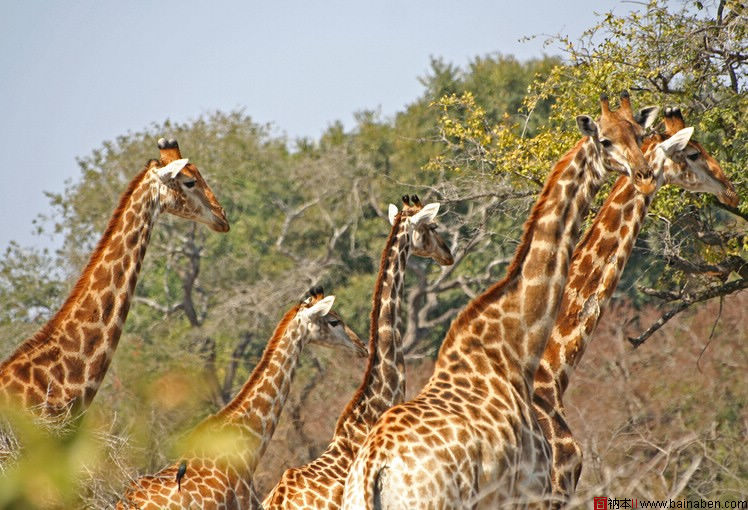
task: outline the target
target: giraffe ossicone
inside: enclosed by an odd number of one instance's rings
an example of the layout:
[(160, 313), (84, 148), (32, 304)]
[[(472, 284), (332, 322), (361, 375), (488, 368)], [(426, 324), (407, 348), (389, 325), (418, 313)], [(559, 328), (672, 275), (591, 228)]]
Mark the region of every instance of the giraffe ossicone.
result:
[(247, 380), (234, 398), (215, 414), (196, 426), (185, 442), (185, 451), (180, 459), (153, 475), (143, 476), (132, 482), (117, 505), (118, 509), (152, 510), (163, 508), (189, 509), (198, 508), (223, 508), (227, 510), (261, 509), (252, 481), (254, 472), (273, 434), (288, 395), (301, 352), (307, 343), (342, 346), (359, 354), (364, 347), (360, 340), (332, 308), (335, 296), (324, 296), (323, 290), (318, 287), (310, 290), (310, 296), (287, 311), (276, 328), (260, 359)]
[(207, 225), (216, 232), (228, 232), (229, 224), (223, 209), (195, 165), (182, 157), (176, 140), (167, 141), (158, 141), (161, 159), (148, 161), (144, 169), (134, 177), (121, 197), (103, 235), (68, 298), (50, 320), (0, 364), (0, 403), (31, 410), (36, 414), (66, 422), (87, 408), (96, 394), (110, 364), (123, 329), (152, 230), (159, 214), (165, 212)]
[[(551, 479), (555, 500), (566, 501), (573, 494), (582, 469), (582, 450), (567, 425), (563, 397), (574, 369), (578, 364), (613, 293), (628, 260), (654, 194), (646, 196), (637, 192), (629, 180), (622, 177), (617, 181), (593, 222), (574, 251), (559, 312), (534, 377), (533, 410), (550, 445), (552, 453)], [(713, 193), (722, 203), (737, 206), (737, 194), (719, 165), (692, 137), (693, 128), (686, 128), (680, 109), (664, 109), (666, 134), (654, 134), (644, 140), (643, 149), (654, 175), (655, 190), (668, 183), (693, 191)]]
[(399, 325), (406, 266), (410, 255), (429, 258), (444, 266), (453, 264), (454, 258), (451, 251), (437, 233), (436, 216), (439, 209), (438, 202), (423, 206), (416, 195), (404, 195), (402, 212), (392, 203), (387, 210), (391, 228), (382, 253), (378, 275), (374, 287), (369, 340), (369, 361), (361, 384), (339, 417), (331, 443), (320, 456), (303, 466), (286, 470), (280, 480), (263, 501), (264, 510), (315, 508), (333, 510), (341, 507), (345, 480), (355, 455), (373, 424), (387, 409), (403, 400), (405, 392), (404, 362)]
[(345, 484), (343, 508), (354, 510), (381, 508), (496, 508), (546, 505), (552, 496), (550, 478), (550, 448), (532, 410), (533, 377), (558, 309), (572, 251), (589, 205), (607, 172), (625, 173), (645, 193), (651, 186), (652, 176), (638, 143), (657, 108), (643, 110), (635, 116), (625, 94), (617, 111), (610, 110), (607, 96), (601, 98), (601, 115), (598, 121), (582, 116), (577, 124), (585, 137), (560, 159), (550, 174), (524, 226), (522, 238), (505, 277), (468, 304), (454, 320), (442, 344), (432, 376), (415, 399), (393, 407), (380, 417), (358, 452)]

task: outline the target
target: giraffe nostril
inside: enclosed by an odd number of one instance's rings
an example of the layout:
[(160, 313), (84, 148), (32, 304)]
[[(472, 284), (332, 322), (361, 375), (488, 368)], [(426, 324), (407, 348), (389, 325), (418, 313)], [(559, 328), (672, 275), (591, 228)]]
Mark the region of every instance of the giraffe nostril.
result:
[(645, 195), (649, 195), (655, 191), (656, 187), (654, 180), (650, 172), (646, 172), (637, 171), (635, 174), (634, 183), (639, 192), (643, 193)]

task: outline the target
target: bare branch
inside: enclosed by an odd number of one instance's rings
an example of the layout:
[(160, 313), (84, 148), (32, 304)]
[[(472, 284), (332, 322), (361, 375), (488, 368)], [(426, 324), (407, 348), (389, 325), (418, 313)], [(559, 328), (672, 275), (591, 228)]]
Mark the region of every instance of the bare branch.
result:
[(715, 205), (719, 208), (727, 211), (735, 215), (740, 217), (744, 220), (748, 221), (748, 214), (743, 213), (737, 208), (729, 206), (718, 201), (715, 201)]
[(315, 447), (315, 442), (308, 436), (304, 430), (304, 421), (301, 415), (307, 404), (307, 401), (312, 391), (317, 385), (325, 373), (318, 358), (312, 354), (310, 358), (315, 371), (302, 389), (297, 401), (290, 405), (290, 409), (289, 413), (294, 430), (300, 439), (302, 444), (307, 445), (307, 454), (309, 459), (314, 459), (319, 453)]
[(322, 197), (317, 197), (295, 208), (290, 207), (279, 199), (273, 200), (273, 203), (285, 212), (285, 217), (275, 242), (276, 248), (282, 253), (295, 261), (299, 262), (299, 258), (284, 247), (284, 243), (286, 239), (289, 229), (293, 221), (303, 214), (306, 210), (320, 202)]
[(221, 396), (225, 404), (231, 400), (233, 393), (233, 386), (237, 368), (238, 368), (239, 364), (244, 358), (246, 352), (254, 336), (249, 332), (245, 332), (242, 336), (232, 352), (231, 358), (226, 370), (223, 383), (221, 389)]
[(190, 232), (183, 240), (184, 254), (187, 259), (188, 265), (178, 265), (177, 273), (182, 281), (183, 301), (185, 314), (192, 327), (198, 327), (200, 324), (193, 300), (193, 289), (200, 271), (200, 265), (202, 250), (202, 246), (198, 246), (195, 241), (196, 223), (193, 223)]
[(171, 305), (163, 305), (152, 299), (140, 296), (136, 296), (133, 298), (133, 302), (145, 305), (158, 311), (165, 315), (169, 315), (183, 308), (184, 303), (175, 303)]
[(748, 279), (742, 278), (721, 285), (717, 285), (695, 294), (685, 294), (678, 298), (681, 302), (676, 305), (670, 310), (664, 314), (644, 332), (637, 337), (629, 337), (628, 340), (635, 348), (643, 343), (655, 332), (667, 323), (674, 316), (696, 303), (708, 300), (715, 297), (725, 296), (739, 291), (748, 288)]
[(694, 274), (705, 274), (725, 280), (730, 273), (735, 272), (739, 274), (743, 273), (748, 268), (745, 260), (737, 256), (729, 256), (719, 264), (712, 264), (693, 262), (682, 257), (674, 253), (668, 253), (668, 264), (685, 273)]
[(216, 374), (216, 367), (215, 363), (216, 357), (216, 345), (215, 340), (209, 336), (198, 340), (198, 352), (200, 356), (204, 361), (204, 367), (203, 369), (207, 383), (211, 389), (211, 399), (214, 405), (219, 408), (225, 405), (226, 401), (223, 397), (220, 384)]
[(658, 290), (653, 288), (645, 287), (639, 287), (639, 290), (646, 295), (659, 298), (668, 302), (678, 300), (682, 298), (683, 294), (670, 291), (666, 291)]
[(537, 190), (519, 190), (521, 191), (494, 192), (478, 193), (471, 195), (462, 196), (455, 198), (444, 198), (439, 201), (443, 204), (458, 203), (486, 198), (494, 198), (498, 200), (509, 200), (529, 197), (537, 195)]

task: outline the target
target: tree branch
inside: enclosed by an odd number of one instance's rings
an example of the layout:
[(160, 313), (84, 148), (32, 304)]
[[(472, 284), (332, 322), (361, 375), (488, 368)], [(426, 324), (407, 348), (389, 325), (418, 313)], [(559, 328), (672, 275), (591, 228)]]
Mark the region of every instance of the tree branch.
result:
[(721, 209), (725, 210), (735, 215), (740, 217), (744, 220), (748, 221), (748, 214), (743, 213), (738, 209), (734, 207), (729, 206), (718, 201), (714, 201), (716, 206)]
[(739, 291), (748, 288), (748, 279), (743, 278), (723, 284), (711, 287), (701, 292), (694, 294), (685, 294), (678, 298), (682, 301), (676, 305), (670, 310), (664, 314), (644, 332), (637, 337), (629, 337), (628, 341), (636, 348), (646, 341), (651, 335), (667, 323), (673, 317), (696, 303), (708, 300), (715, 297), (725, 296)]
[(290, 227), (291, 223), (308, 209), (319, 202), (321, 198), (318, 197), (295, 208), (292, 208), (280, 200), (273, 200), (274, 204), (284, 211), (286, 216), (280, 230), (275, 242), (275, 246), (283, 253), (294, 259), (294, 256), (286, 252), (283, 245)]
[(226, 369), (223, 384), (221, 388), (221, 397), (224, 401), (224, 405), (231, 400), (233, 392), (233, 384), (237, 369), (239, 364), (244, 357), (245, 353), (251, 342), (253, 337), (250, 332), (245, 332), (237, 344), (232, 352), (231, 359)]
[(689, 274), (707, 274), (724, 280), (730, 273), (735, 272), (740, 274), (746, 271), (746, 264), (745, 260), (738, 256), (727, 257), (719, 264), (710, 264), (693, 262), (673, 253), (667, 255), (667, 263), (677, 269)]
[(152, 299), (140, 296), (136, 296), (133, 298), (133, 302), (145, 305), (154, 309), (164, 314), (165, 315), (169, 315), (183, 308), (184, 303), (175, 303), (171, 305), (163, 305)]
[(307, 451), (308, 459), (313, 459), (317, 457), (319, 453), (315, 447), (315, 443), (306, 433), (303, 428), (304, 422), (302, 418), (302, 410), (306, 407), (306, 403), (311, 392), (317, 385), (324, 373), (321, 363), (316, 356), (311, 355), (311, 361), (315, 369), (314, 373), (307, 382), (301, 391), (297, 402), (291, 406), (290, 415), (292, 425), (294, 430), (300, 439), (302, 444), (307, 445)]

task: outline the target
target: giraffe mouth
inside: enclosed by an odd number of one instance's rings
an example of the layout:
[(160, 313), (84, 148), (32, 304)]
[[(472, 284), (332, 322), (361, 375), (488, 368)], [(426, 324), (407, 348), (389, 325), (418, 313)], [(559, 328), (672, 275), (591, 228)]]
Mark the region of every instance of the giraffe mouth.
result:
[(737, 207), (739, 203), (739, 198), (735, 191), (729, 188), (717, 195), (718, 200), (724, 204), (733, 207)]
[(216, 231), (221, 233), (225, 233), (229, 231), (231, 229), (227, 220), (223, 219), (223, 220), (218, 222), (214, 222), (211, 226), (212, 229)]
[(213, 217), (213, 221), (208, 225), (211, 229), (217, 232), (224, 233), (228, 232), (230, 229), (229, 223), (227, 219), (223, 210), (221, 210), (217, 213), (214, 212)]
[(345, 328), (346, 332), (351, 340), (351, 346), (359, 358), (364, 358), (368, 357), (369, 353), (367, 345), (363, 342), (359, 336), (350, 328), (347, 325)]
[(646, 172), (636, 171), (634, 177), (634, 186), (641, 194), (646, 195), (651, 195), (655, 191), (656, 187), (654, 176), (651, 172)]

